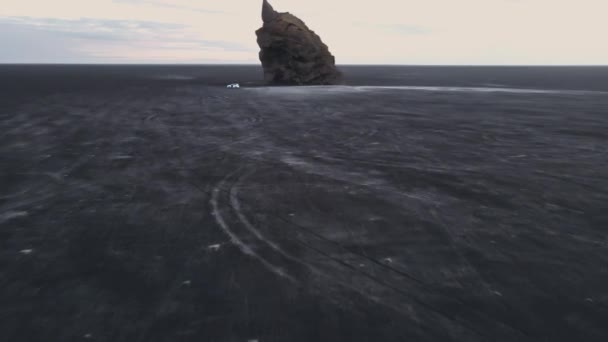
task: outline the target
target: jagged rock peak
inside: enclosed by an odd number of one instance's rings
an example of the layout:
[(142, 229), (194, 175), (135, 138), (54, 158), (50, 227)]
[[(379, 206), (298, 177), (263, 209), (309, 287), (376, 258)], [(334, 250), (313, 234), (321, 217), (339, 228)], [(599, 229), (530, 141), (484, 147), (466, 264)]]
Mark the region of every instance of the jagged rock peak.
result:
[(267, 1), (263, 0), (262, 9), (263, 26), (256, 31), (257, 41), (260, 48), (259, 56), (264, 72), (264, 78), (268, 83), (277, 84), (304, 85), (316, 85), (335, 84), (340, 81), (341, 75), (335, 65), (335, 59), (321, 39), (314, 31), (310, 30), (304, 22), (290, 13), (276, 12)]
[(262, 18), (265, 23), (268, 22), (272, 21), (278, 17), (278, 13), (274, 10), (272, 6), (267, 0), (263, 0), (262, 11)]

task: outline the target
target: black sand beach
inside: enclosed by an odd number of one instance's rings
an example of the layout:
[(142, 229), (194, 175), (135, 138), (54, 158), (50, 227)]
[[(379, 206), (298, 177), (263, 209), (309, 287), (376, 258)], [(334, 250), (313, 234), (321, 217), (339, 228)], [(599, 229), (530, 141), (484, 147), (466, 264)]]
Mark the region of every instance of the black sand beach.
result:
[[(608, 333), (608, 68), (390, 67), (343, 67), (345, 85), (328, 87), (263, 87), (258, 66), (7, 66), (0, 66), (0, 338), (5, 341), (386, 341), (607, 341)], [(225, 89), (225, 83), (240, 82), (242, 89)]]

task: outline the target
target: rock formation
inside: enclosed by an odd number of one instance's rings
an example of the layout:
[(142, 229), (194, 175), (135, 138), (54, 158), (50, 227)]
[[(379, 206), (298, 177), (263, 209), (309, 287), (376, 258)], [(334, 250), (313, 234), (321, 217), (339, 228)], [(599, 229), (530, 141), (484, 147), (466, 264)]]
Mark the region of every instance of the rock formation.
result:
[(317, 85), (334, 84), (339, 80), (340, 74), (335, 65), (335, 58), (329, 51), (327, 46), (321, 41), (320, 37), (307, 27), (305, 23), (290, 13), (277, 13), (268, 2), (264, 0), (262, 8), (263, 27), (256, 31), (257, 42), (261, 50), (259, 55), (264, 71), (264, 78), (267, 82), (277, 84), (308, 85)]

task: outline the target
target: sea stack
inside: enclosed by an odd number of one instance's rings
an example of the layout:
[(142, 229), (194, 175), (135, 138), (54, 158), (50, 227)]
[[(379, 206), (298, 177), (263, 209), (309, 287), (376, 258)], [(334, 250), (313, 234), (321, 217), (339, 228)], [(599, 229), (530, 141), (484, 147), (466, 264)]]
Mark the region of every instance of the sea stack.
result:
[(257, 42), (261, 50), (259, 55), (264, 71), (264, 79), (268, 82), (274, 84), (299, 85), (325, 85), (338, 83), (341, 75), (335, 66), (335, 58), (329, 51), (328, 47), (321, 41), (320, 37), (307, 27), (305, 23), (290, 13), (279, 13), (265, 0), (263, 0), (262, 13), (263, 27), (256, 31)]

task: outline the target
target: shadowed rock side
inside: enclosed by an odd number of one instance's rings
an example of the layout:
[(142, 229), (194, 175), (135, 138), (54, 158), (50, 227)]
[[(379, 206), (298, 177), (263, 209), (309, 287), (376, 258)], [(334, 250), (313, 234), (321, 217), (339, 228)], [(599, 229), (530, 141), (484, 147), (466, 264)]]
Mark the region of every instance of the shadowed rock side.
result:
[(320, 37), (307, 27), (305, 23), (290, 13), (277, 13), (268, 2), (264, 0), (262, 10), (263, 27), (256, 31), (257, 42), (261, 49), (259, 55), (264, 71), (264, 77), (267, 82), (278, 84), (307, 85), (315, 85), (336, 84), (341, 75), (335, 66), (335, 58), (329, 51), (327, 46), (321, 41)]

